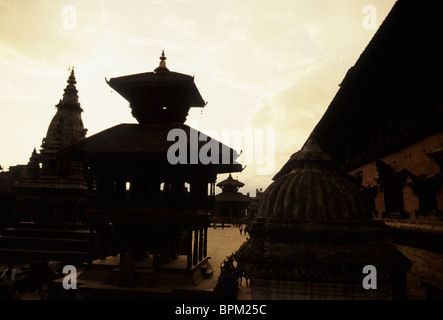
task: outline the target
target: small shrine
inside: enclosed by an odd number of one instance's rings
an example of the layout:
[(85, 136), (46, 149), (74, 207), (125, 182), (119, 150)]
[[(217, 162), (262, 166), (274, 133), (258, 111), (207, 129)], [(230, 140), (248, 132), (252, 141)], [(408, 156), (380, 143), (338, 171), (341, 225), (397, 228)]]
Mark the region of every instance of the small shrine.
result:
[(215, 196), (216, 206), (214, 220), (223, 224), (228, 223), (241, 224), (247, 222), (248, 218), (248, 206), (253, 201), (251, 198), (244, 195), (238, 190), (245, 185), (237, 179), (234, 179), (230, 173), (228, 178), (218, 183), (217, 186), (221, 188), (223, 191)]

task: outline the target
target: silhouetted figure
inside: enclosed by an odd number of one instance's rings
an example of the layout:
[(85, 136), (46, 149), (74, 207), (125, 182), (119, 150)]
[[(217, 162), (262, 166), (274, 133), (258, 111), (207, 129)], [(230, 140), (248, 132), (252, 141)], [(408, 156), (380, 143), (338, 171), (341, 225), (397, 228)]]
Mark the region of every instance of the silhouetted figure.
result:
[(241, 223), (239, 227), (240, 235), (242, 235), (243, 227), (243, 226)]
[(224, 275), (222, 277), (220, 281), (221, 291), (221, 296), (223, 300), (237, 300), (238, 286), (237, 278), (234, 274), (232, 269), (228, 269)]
[(245, 279), (246, 287), (249, 287), (250, 281), (250, 277), (248, 273), (247, 272), (243, 272), (243, 276)]
[(9, 263), (8, 269), (3, 272), (0, 278), (0, 285), (1, 299), (4, 300), (10, 300), (12, 296), (12, 295), (15, 291), (15, 284), (16, 270), (15, 270), (13, 265)]
[(235, 275), (237, 279), (238, 285), (241, 286), (242, 286), (242, 282), (244, 273), (243, 270), (241, 270), (237, 268), (235, 270)]
[(244, 230), (244, 234), (249, 236), (249, 232), (248, 225), (246, 225)]

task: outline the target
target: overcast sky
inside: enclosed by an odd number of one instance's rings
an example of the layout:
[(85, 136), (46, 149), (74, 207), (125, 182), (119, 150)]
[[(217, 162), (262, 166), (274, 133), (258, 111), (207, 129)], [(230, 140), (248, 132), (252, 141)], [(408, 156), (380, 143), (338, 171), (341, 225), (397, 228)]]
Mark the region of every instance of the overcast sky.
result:
[[(71, 66), (75, 67), (80, 102), (84, 112), (82, 117), (89, 136), (120, 123), (136, 123), (127, 102), (106, 84), (105, 79), (129, 74), (153, 71), (158, 65), (161, 51), (165, 50), (169, 70), (195, 76), (195, 82), (207, 106), (189, 113), (188, 124), (232, 146), (228, 141), (223, 141), (223, 132), (247, 129), (253, 132), (254, 144), (243, 146), (245, 171), (233, 175), (247, 185), (240, 190), (255, 195), (255, 188), (266, 188), (275, 174), (294, 152), (298, 151), (334, 97), (346, 72), (356, 61), (376, 31), (367, 25), (378, 28), (394, 4), (396, 0), (231, 0), (132, 0), (126, 1), (108, 0), (96, 1), (74, 0), (0, 0), (0, 164), (5, 168), (18, 164), (26, 164), (34, 147), (38, 150), (50, 122), (56, 111), (55, 106), (62, 97)], [(275, 145), (270, 146), (267, 138), (272, 138), (275, 133)], [(260, 158), (255, 156), (263, 147), (264, 157)], [(363, 11), (369, 5), (377, 11)], [(265, 150), (276, 150), (270, 156)], [(219, 175), (217, 183), (227, 176)]]

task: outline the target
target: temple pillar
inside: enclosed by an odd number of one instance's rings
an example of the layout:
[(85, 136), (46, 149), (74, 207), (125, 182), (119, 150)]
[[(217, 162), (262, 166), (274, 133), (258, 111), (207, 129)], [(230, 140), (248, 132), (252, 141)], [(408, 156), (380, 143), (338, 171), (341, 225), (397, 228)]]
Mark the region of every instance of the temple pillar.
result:
[(152, 239), (152, 247), (153, 267), (157, 267), (158, 265), (159, 259), (158, 255), (159, 256), (158, 236), (157, 232), (154, 231), (154, 233)]
[(188, 229), (187, 231), (186, 244), (187, 262), (187, 269), (191, 269), (192, 267), (192, 229)]
[(177, 247), (177, 234), (173, 232), (171, 232), (169, 236), (169, 242), (170, 240), (169, 249), (169, 256), (171, 260), (173, 260), (177, 259), (178, 248)]
[(385, 207), (384, 192), (380, 191), (379, 191), (376, 196), (374, 200), (375, 208), (378, 214), (378, 218), (383, 218), (383, 214), (386, 210)]
[(203, 228), (199, 228), (199, 261), (202, 261), (203, 257)]
[(404, 209), (405, 212), (408, 213), (411, 219), (415, 219), (416, 217), (416, 210), (420, 209), (418, 196), (414, 194), (414, 192), (410, 185), (406, 185), (402, 190), (403, 195)]
[(194, 242), (193, 259), (193, 265), (196, 265), (198, 262), (198, 241), (199, 239), (198, 234), (199, 229), (195, 228), (197, 229), (194, 229)]
[(204, 230), (203, 247), (203, 257), (207, 257), (207, 244), (208, 236), (207, 231), (208, 233), (208, 227), (206, 227), (202, 230)]
[(101, 224), (96, 227), (95, 242), (95, 248), (97, 251), (97, 256), (101, 259), (103, 260), (106, 259), (105, 249), (105, 241), (104, 226)]

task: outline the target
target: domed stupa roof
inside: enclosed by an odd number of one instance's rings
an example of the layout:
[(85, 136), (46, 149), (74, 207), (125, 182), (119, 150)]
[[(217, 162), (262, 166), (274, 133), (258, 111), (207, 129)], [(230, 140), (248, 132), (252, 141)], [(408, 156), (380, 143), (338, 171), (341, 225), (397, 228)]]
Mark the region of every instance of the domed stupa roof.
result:
[(316, 222), (323, 221), (370, 220), (371, 217), (358, 186), (350, 176), (340, 171), (336, 163), (332, 157), (323, 152), (315, 140), (310, 138), (301, 150), (292, 157), (290, 163), (292, 171), (280, 177), (269, 186), (262, 197), (258, 213), (258, 217), (311, 221)]
[[(397, 249), (392, 243), (389, 228), (381, 221), (374, 221), (369, 211), (362, 192), (354, 179), (340, 170), (338, 165), (331, 156), (323, 152), (315, 140), (311, 137), (299, 152), (294, 154), (285, 166), (286, 172), (274, 181), (265, 191), (261, 197), (257, 216), (248, 226), (250, 239), (241, 246), (235, 254), (239, 267), (251, 275), (257, 289), (253, 289), (252, 296), (266, 299), (271, 297), (290, 298), (325, 297), (348, 297), (346, 291), (335, 292), (336, 288), (351, 288), (355, 295), (365, 298), (371, 295), (389, 296), (389, 291), (392, 286), (402, 287), (396, 281), (395, 272), (403, 273), (410, 267), (410, 263)], [(374, 293), (367, 292), (361, 288), (362, 268), (367, 265), (375, 265), (379, 274), (379, 286), (384, 289)], [(313, 283), (322, 283), (315, 291), (303, 291)], [(289, 286), (281, 285), (284, 281)]]

